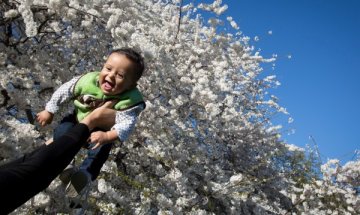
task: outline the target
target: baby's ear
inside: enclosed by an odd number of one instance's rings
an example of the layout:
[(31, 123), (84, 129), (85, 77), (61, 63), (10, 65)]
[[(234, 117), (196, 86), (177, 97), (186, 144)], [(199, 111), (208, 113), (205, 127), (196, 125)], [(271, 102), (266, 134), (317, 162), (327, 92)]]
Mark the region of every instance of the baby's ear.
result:
[(129, 90), (134, 89), (136, 86), (137, 88), (137, 81), (133, 81), (129, 87), (128, 91)]

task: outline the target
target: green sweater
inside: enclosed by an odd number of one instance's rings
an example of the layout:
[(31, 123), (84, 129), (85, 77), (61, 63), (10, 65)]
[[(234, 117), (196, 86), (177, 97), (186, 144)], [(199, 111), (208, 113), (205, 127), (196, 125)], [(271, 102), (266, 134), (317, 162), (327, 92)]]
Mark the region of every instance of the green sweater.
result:
[(102, 105), (107, 101), (112, 100), (118, 100), (114, 107), (115, 110), (125, 110), (135, 106), (142, 103), (145, 104), (141, 92), (136, 88), (132, 89), (116, 95), (104, 95), (104, 94), (99, 86), (98, 80), (99, 78), (99, 72), (91, 72), (82, 76), (76, 83), (73, 92), (74, 98), (75, 96), (74, 102), (77, 120), (80, 121), (84, 118), (93, 110), (98, 107)]

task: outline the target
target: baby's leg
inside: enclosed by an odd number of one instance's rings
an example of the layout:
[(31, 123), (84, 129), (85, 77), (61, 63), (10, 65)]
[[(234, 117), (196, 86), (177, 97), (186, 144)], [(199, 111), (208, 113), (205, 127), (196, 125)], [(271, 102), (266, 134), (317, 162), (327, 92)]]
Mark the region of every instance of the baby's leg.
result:
[[(70, 114), (72, 115), (67, 115), (67, 116), (63, 118), (59, 125), (55, 128), (53, 134), (53, 138), (51, 138), (55, 141), (58, 141), (61, 137), (73, 128), (76, 124), (76, 119), (74, 114)], [(75, 170), (72, 164), (69, 164), (61, 173), (59, 176), (60, 181), (61, 180), (63, 184), (67, 185), (69, 182), (71, 178), (71, 177)], [(50, 140), (49, 140), (44, 144), (48, 145), (49, 144)]]
[(99, 174), (102, 167), (104, 163), (105, 163), (109, 156), (113, 143), (107, 143), (109, 144), (105, 144), (98, 148), (93, 150), (90, 148), (94, 145), (91, 144), (86, 159), (85, 159), (79, 169), (83, 169), (90, 173), (91, 177), (91, 180), (95, 180)]
[(68, 131), (72, 129), (77, 123), (74, 115), (72, 114), (63, 118), (59, 125), (54, 129), (53, 138), (55, 140), (57, 140), (62, 136)]
[(82, 194), (86, 191), (84, 188), (89, 185), (91, 181), (96, 179), (100, 172), (101, 168), (106, 161), (108, 157), (113, 144), (114, 143), (110, 143), (103, 145), (100, 147), (93, 150), (91, 148), (96, 144), (92, 144), (88, 145), (88, 155), (85, 159), (81, 165), (79, 170), (74, 173), (71, 178), (71, 184), (78, 194)]

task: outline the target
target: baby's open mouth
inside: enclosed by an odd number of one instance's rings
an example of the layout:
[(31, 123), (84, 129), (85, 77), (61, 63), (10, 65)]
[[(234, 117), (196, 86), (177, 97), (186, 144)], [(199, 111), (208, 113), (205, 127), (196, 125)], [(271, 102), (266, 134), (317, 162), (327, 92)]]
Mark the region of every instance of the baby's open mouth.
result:
[(108, 81), (104, 80), (103, 86), (105, 90), (111, 90), (114, 86), (114, 84)]

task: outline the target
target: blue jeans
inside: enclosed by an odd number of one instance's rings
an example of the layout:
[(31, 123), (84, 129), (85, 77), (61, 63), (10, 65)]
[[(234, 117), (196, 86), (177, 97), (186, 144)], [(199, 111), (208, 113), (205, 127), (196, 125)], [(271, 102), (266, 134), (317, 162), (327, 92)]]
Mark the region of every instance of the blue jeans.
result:
[[(86, 146), (88, 150), (87, 156), (80, 166), (80, 169), (83, 169), (90, 173), (92, 181), (96, 179), (100, 172), (101, 168), (108, 158), (111, 149), (113, 145), (113, 143), (111, 143), (105, 144), (93, 150), (91, 149), (95, 144), (91, 143)], [(74, 114), (72, 114), (63, 118), (63, 119), (60, 123), (54, 130), (53, 138), (55, 142), (56, 139), (57, 140), (68, 131), (71, 129), (78, 123)], [(99, 131), (99, 129), (96, 130)]]

